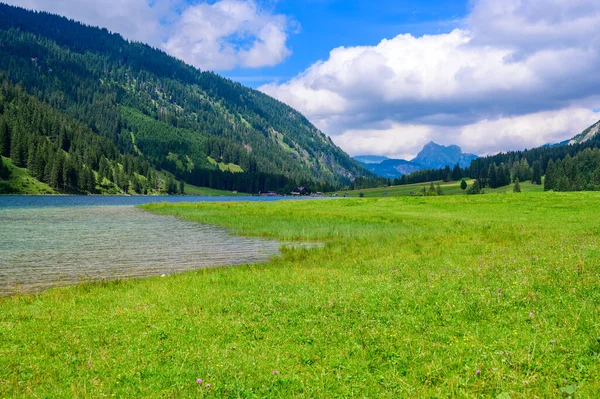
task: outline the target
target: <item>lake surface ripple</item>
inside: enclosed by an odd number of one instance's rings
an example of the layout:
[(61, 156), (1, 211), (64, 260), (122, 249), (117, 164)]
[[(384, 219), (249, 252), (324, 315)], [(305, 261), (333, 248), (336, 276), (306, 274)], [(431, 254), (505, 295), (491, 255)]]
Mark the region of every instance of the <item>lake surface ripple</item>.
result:
[(0, 207), (0, 297), (20, 292), (31, 292), (54, 286), (94, 280), (155, 276), (194, 269), (238, 264), (264, 262), (277, 254), (281, 242), (251, 237), (234, 236), (223, 228), (178, 220), (174, 217), (155, 215), (130, 206), (113, 206), (37, 207)]

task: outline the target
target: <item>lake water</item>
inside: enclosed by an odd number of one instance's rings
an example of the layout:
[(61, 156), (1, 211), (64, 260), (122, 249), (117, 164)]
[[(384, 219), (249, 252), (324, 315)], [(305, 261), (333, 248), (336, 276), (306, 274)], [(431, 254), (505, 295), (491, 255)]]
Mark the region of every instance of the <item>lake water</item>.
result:
[(154, 197), (47, 196), (0, 196), (0, 297), (21, 292), (38, 291), (49, 287), (93, 280), (156, 276), (194, 269), (238, 264), (264, 262), (278, 253), (280, 242), (257, 238), (234, 236), (223, 228), (178, 220), (174, 217), (157, 215), (137, 209), (136, 205), (154, 202), (241, 201), (271, 201), (281, 198), (256, 197)]

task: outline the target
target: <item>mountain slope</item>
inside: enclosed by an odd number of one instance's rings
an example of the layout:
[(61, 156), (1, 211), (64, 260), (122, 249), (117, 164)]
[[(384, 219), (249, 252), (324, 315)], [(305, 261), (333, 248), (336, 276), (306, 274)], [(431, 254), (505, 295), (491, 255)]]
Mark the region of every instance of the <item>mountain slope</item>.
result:
[(578, 144), (583, 143), (590, 140), (596, 136), (600, 130), (600, 121), (598, 121), (598, 122), (594, 124), (586, 129), (581, 133), (577, 135), (570, 140), (569, 139), (568, 144)]
[(369, 170), (379, 176), (387, 178), (396, 178), (406, 174), (425, 169), (424, 166), (416, 163), (400, 159), (386, 159), (378, 163), (362, 164)]
[(432, 141), (425, 145), (416, 157), (411, 161), (420, 164), (429, 169), (440, 169), (449, 166), (451, 167), (458, 163), (460, 167), (465, 167), (469, 166), (472, 160), (478, 158), (478, 156), (474, 154), (469, 154), (463, 153), (460, 147), (456, 145), (445, 146), (437, 144)]
[[(280, 175), (286, 179), (270, 178), (273, 185), (293, 185), (295, 181), (321, 181), (333, 184), (346, 183), (359, 176), (372, 176), (369, 172), (348, 156), (303, 116), (288, 106), (262, 93), (208, 72), (202, 72), (144, 44), (128, 42), (118, 35), (46, 13), (40, 13), (0, 4), (0, 71), (13, 83), (19, 83), (29, 93), (87, 125), (95, 134), (107, 138), (118, 147), (120, 153), (142, 158), (153, 167), (167, 169), (181, 179), (201, 183), (212, 181), (206, 171), (218, 171), (218, 164), (234, 166), (245, 173)], [(231, 179), (243, 179), (242, 175)]]
[(392, 159), (385, 157), (369, 155), (363, 156), (355, 156), (354, 159), (361, 163), (364, 167), (379, 176), (389, 178), (396, 178), (426, 169), (442, 169), (447, 166), (452, 167), (458, 163), (461, 168), (468, 167), (473, 159), (479, 158), (473, 154), (466, 154), (462, 152), (461, 148), (455, 145), (444, 146), (431, 142), (424, 146), (417, 156), (412, 161), (408, 161), (400, 159)]
[(384, 161), (390, 159), (390, 158), (384, 156), (370, 155), (362, 155), (358, 156), (354, 156), (353, 159), (354, 159), (363, 165), (375, 164), (379, 164)]

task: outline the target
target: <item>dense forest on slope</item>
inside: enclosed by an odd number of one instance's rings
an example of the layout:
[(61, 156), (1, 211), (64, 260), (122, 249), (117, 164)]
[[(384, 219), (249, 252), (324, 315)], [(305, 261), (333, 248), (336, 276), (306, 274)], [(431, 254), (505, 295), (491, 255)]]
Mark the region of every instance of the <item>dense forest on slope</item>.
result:
[[(116, 146), (110, 139), (96, 134), (86, 125), (40, 101), (19, 88), (8, 83), (4, 77), (0, 76), (0, 155), (11, 158), (14, 165), (27, 168), (30, 174), (37, 179), (46, 183), (53, 188), (65, 192), (96, 193), (98, 184), (117, 191), (141, 193), (147, 193), (152, 190), (157, 182), (147, 162), (139, 157), (127, 154), (121, 155)], [(1, 168), (0, 178), (5, 179), (9, 177), (7, 168)], [(9, 192), (4, 187), (0, 192)]]
[[(154, 168), (167, 170), (183, 181), (211, 184), (215, 188), (235, 188), (242, 190), (250, 188), (281, 189), (303, 183), (306, 187), (320, 182), (320, 188), (349, 183), (359, 176), (373, 176), (336, 146), (301, 114), (279, 101), (210, 72), (202, 72), (160, 51), (143, 44), (130, 42), (116, 34), (43, 12), (35, 12), (0, 4), (0, 69), (9, 85), (20, 85), (24, 91), (41, 102), (86, 126), (88, 131), (114, 145), (112, 158), (103, 153), (96, 155), (117, 161), (117, 155), (127, 155)], [(236, 177), (232, 171), (222, 171), (220, 165), (235, 164)], [(254, 180), (246, 187), (242, 187), (245, 180)]]

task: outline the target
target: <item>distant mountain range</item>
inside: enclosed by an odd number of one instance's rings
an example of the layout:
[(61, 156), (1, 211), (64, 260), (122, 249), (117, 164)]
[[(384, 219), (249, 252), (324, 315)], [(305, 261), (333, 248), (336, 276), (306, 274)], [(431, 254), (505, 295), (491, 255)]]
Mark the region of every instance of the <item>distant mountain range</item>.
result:
[(357, 156), (353, 157), (355, 160), (364, 165), (373, 164), (379, 164), (384, 161), (389, 160), (390, 158), (383, 156), (370, 155), (367, 155), (363, 156)]
[(380, 176), (390, 178), (396, 178), (406, 174), (425, 169), (439, 169), (443, 168), (447, 165), (451, 167), (458, 163), (463, 168), (469, 166), (472, 160), (480, 157), (474, 154), (463, 153), (460, 147), (456, 145), (444, 146), (436, 143), (432, 141), (425, 145), (415, 158), (410, 161), (399, 159), (391, 159), (386, 157), (371, 155), (366, 155), (356, 156), (353, 158), (372, 172)]

